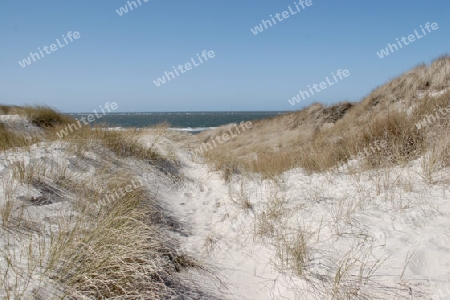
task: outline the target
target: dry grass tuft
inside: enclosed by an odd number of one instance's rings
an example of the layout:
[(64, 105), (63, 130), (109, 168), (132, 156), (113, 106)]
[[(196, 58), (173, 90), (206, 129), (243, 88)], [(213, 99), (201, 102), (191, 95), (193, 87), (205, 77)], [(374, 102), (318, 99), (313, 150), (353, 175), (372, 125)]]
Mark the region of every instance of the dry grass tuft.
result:
[(6, 115), (10, 114), (14, 112), (15, 106), (5, 105), (0, 105), (0, 110), (1, 114), (5, 114)]
[(7, 129), (4, 124), (0, 123), (0, 151), (3, 151), (12, 148), (17, 147), (21, 147), (26, 146), (31, 144), (30, 141), (25, 138), (24, 137), (14, 133)]
[(39, 106), (33, 107), (27, 106), (29, 107), (23, 107), (21, 112), (25, 115), (28, 120), (32, 123), (38, 127), (46, 128), (53, 127), (60, 125), (66, 124), (70, 122), (75, 122), (71, 117), (63, 115), (57, 112), (49, 107), (43, 106)]
[[(172, 274), (178, 269), (197, 266), (193, 261), (177, 255), (169, 248), (160, 231), (147, 217), (153, 213), (151, 201), (143, 190), (135, 190), (112, 202), (99, 208), (97, 217), (94, 219), (85, 215), (79, 219), (75, 225), (59, 232), (54, 238), (49, 266), (49, 270), (53, 270), (59, 281), (70, 288), (72, 296), (86, 296), (97, 299), (165, 299), (176, 292), (168, 287), (175, 282)], [(125, 188), (125, 184), (118, 182), (115, 188)]]

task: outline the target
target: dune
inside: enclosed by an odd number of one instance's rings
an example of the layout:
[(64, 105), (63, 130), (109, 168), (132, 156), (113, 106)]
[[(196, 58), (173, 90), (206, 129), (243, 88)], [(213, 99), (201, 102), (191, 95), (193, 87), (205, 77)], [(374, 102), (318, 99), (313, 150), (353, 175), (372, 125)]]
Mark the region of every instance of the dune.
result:
[[(195, 135), (170, 129), (165, 125), (139, 130), (107, 130), (84, 127), (60, 139), (56, 133), (72, 121), (48, 108), (1, 107), (0, 125), (0, 193), (0, 298), (9, 299), (450, 299), (450, 138), (450, 123), (444, 113), (437, 119), (436, 112), (450, 105), (450, 57), (443, 56), (428, 66), (421, 65), (376, 89), (359, 103), (344, 102), (329, 106), (313, 104), (299, 111), (252, 122), (252, 128), (235, 136), (200, 155), (194, 149), (235, 127), (230, 124)], [(435, 119), (419, 129), (415, 125), (432, 114)]]

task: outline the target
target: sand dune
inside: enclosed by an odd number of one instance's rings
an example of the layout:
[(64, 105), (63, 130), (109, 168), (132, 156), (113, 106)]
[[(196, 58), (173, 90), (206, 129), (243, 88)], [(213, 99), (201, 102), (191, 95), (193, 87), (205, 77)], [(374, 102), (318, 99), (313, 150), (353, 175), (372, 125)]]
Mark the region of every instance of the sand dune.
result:
[(0, 120), (0, 284), (0, 299), (11, 299), (450, 299), (450, 122), (443, 115), (418, 131), (416, 124), (450, 102), (448, 57), (442, 57), (429, 66), (420, 66), (377, 89), (359, 103), (345, 102), (330, 106), (314, 104), (300, 111), (254, 122), (252, 128), (199, 155), (193, 150), (235, 126), (231, 124), (195, 135), (173, 130), (164, 125), (138, 131), (83, 127), (61, 139), (56, 135), (70, 120), (47, 108), (4, 108)]

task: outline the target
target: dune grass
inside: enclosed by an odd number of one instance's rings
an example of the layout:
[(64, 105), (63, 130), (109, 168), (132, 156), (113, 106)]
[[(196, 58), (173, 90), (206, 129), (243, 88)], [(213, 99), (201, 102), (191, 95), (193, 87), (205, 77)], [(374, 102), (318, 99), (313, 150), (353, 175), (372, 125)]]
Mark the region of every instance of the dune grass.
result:
[(30, 142), (28, 141), (23, 137), (15, 134), (9, 130), (8, 130), (4, 124), (0, 123), (0, 151), (2, 151), (16, 147), (21, 147), (25, 146), (30, 145)]
[[(323, 194), (324, 189), (314, 183), (297, 183), (305, 185), (304, 193), (294, 194), (289, 200), (296, 201), (298, 197), (307, 203), (294, 209), (284, 197), (271, 195), (262, 206), (242, 190), (231, 198), (240, 209), (255, 211), (255, 237), (260, 238), (264, 244), (272, 245), (276, 251), (277, 266), (306, 281), (316, 295), (324, 295), (323, 299), (372, 299), (378, 292), (384, 299), (392, 292), (378, 285), (375, 273), (389, 257), (382, 255), (375, 258), (371, 252), (375, 242), (364, 232), (347, 232), (346, 225), (352, 227), (356, 224), (355, 215), (365, 209), (377, 197), (394, 207), (395, 200), (392, 190), (396, 188), (413, 191), (414, 181), (390, 171), (399, 166), (403, 166), (418, 158), (422, 169), (422, 176), (426, 184), (448, 183), (448, 174), (437, 179), (434, 173), (450, 165), (450, 57), (444, 55), (427, 66), (421, 65), (376, 89), (359, 103), (342, 102), (328, 107), (315, 103), (299, 111), (254, 122), (252, 131), (237, 137), (204, 153), (203, 158), (213, 169), (220, 172), (225, 180), (236, 185), (243, 178), (252, 180), (254, 173), (273, 180), (263, 181), (265, 186), (268, 182), (283, 186), (286, 177), (281, 174), (294, 168), (300, 168), (307, 173), (331, 171), (336, 172), (347, 169), (346, 176), (355, 176), (354, 193), (344, 195), (335, 204), (332, 196)], [(330, 207), (329, 219), (332, 231), (324, 234), (322, 219), (318, 228), (312, 232), (288, 222), (292, 210), (307, 211), (316, 205)], [(346, 253), (340, 253), (337, 258), (323, 249), (318, 250), (316, 243), (322, 239), (322, 235), (330, 235), (334, 243), (353, 241)], [(193, 148), (214, 138), (225, 126), (219, 130), (202, 133), (193, 138), (197, 141)], [(312, 215), (310, 220), (302, 218), (300, 222), (313, 223), (328, 213), (325, 208), (319, 215)], [(362, 174), (373, 180), (373, 190), (361, 183)], [(318, 269), (314, 266), (319, 256), (322, 267)], [(328, 183), (338, 181), (337, 177), (329, 176)], [(384, 146), (376, 148), (382, 141)], [(449, 111), (444, 117), (447, 107)]]
[[(77, 206), (83, 208), (75, 224), (65, 224), (64, 229), (54, 234), (47, 269), (52, 272), (57, 280), (69, 288), (68, 293), (72, 296), (86, 296), (96, 299), (167, 299), (167, 297), (176, 295), (176, 291), (168, 287), (175, 284), (175, 279), (172, 275), (178, 269), (198, 266), (193, 260), (179, 257), (170, 247), (160, 228), (152, 222), (151, 216), (155, 214), (155, 207), (152, 203), (152, 199), (141, 189), (136, 189), (110, 203), (103, 203), (94, 199), (90, 199), (86, 206), (81, 205)], [(115, 177), (107, 184), (117, 189), (124, 188), (127, 184), (122, 177)], [(92, 204), (96, 202), (100, 205), (92, 215)], [(172, 259), (163, 259), (168, 256)]]
[[(61, 138), (56, 134), (66, 129), (69, 124), (77, 124), (76, 119), (58, 112), (47, 106), (33, 106), (19, 107), (1, 106), (0, 108), (5, 112), (18, 114), (24, 117), (34, 125), (44, 130), (45, 139), (51, 141), (68, 141), (78, 148), (78, 152), (86, 148), (93, 143), (97, 144), (108, 149), (120, 158), (132, 157), (149, 161), (157, 161), (162, 159), (153, 146), (145, 147), (139, 140), (139, 134), (136, 132), (129, 134), (133, 129), (122, 131), (109, 130), (106, 124), (95, 124), (82, 126), (76, 130), (68, 131), (68, 135)], [(28, 142), (19, 135), (11, 133), (6, 127), (0, 124), (0, 150), (8, 149), (15, 146), (19, 147), (38, 141), (35, 140)], [(161, 124), (155, 128), (159, 130), (159, 138), (165, 134), (168, 124)], [(159, 140), (155, 140), (155, 144)]]
[(1, 114), (3, 114), (7, 115), (13, 113), (14, 111), (15, 106), (7, 105), (0, 105), (0, 110)]
[(20, 112), (33, 124), (39, 127), (44, 128), (49, 128), (54, 127), (58, 125), (66, 124), (75, 120), (68, 116), (62, 114), (58, 112), (47, 106), (34, 106), (36, 107), (28, 106), (25, 107), (21, 108)]
[[(98, 175), (87, 178), (71, 175), (67, 168), (50, 165), (40, 162), (15, 161), (11, 165), (11, 179), (3, 178), (5, 186), (17, 186), (21, 185), (30, 187), (51, 186), (42, 197), (51, 197), (55, 192), (61, 195), (72, 195), (65, 204), (50, 231), (44, 229), (48, 226), (42, 222), (42, 218), (32, 218), (28, 206), (42, 206), (31, 197), (27, 205), (13, 197), (14, 192), (4, 189), (6, 201), (0, 202), (0, 212), (4, 229), (13, 234), (14, 240), (19, 240), (23, 246), (12, 253), (6, 249), (0, 251), (0, 255), (9, 262), (5, 270), (0, 264), (1, 272), (5, 271), (5, 277), (0, 279), (0, 290), (4, 290), (8, 299), (22, 298), (29, 294), (29, 289), (35, 289), (35, 293), (45, 291), (45, 297), (66, 297), (77, 299), (166, 299), (177, 295), (187, 288), (177, 279), (176, 273), (187, 268), (203, 269), (200, 264), (188, 257), (177, 252), (173, 242), (165, 235), (160, 209), (156, 203), (155, 194), (138, 184), (130, 190), (130, 180), (139, 181), (130, 173), (113, 174), (97, 169)], [(114, 197), (104, 197), (121, 189), (127, 193), (116, 193)], [(42, 282), (42, 287), (31, 282), (37, 278)], [(25, 261), (28, 268), (18, 267)], [(49, 278), (56, 285), (50, 286)]]
[[(161, 172), (171, 173), (176, 172), (176, 163), (159, 154), (157, 148), (160, 136), (149, 147), (141, 143), (139, 135), (121, 131), (113, 131), (101, 126), (85, 126), (73, 132), (64, 139), (58, 139), (55, 133), (73, 120), (45, 107), (15, 108), (43, 132), (43, 141), (49, 149), (56, 146), (64, 152), (60, 158), (34, 159), (31, 148), (20, 148), (24, 158), (15, 157), (8, 162), (3, 179), (4, 198), (0, 203), (1, 232), (9, 247), (0, 251), (0, 256), (9, 263), (0, 266), (2, 276), (0, 280), (0, 294), (8, 299), (17, 299), (30, 296), (30, 292), (38, 299), (166, 299), (189, 293), (191, 289), (180, 281), (177, 272), (191, 268), (204, 270), (200, 264), (177, 250), (175, 240), (166, 235), (165, 214), (157, 203), (155, 191), (151, 191), (142, 186), (129, 190), (131, 180), (137, 181), (140, 172), (147, 168), (155, 168)], [(3, 149), (23, 146), (19, 135), (0, 125), (0, 133)], [(45, 209), (52, 199), (65, 204), (52, 207), (61, 210), (57, 217), (45, 218), (41, 215), (37, 217), (31, 212), (35, 209)], [(94, 173), (76, 173), (67, 166), (85, 165)], [(28, 190), (30, 194), (18, 200), (15, 195), (18, 188)], [(121, 189), (127, 192), (105, 201), (105, 195)], [(142, 165), (139, 172), (131, 167), (123, 167), (131, 162)], [(90, 159), (86, 160), (87, 151), (91, 153)], [(92, 159), (92, 153), (97, 154), (96, 159)], [(26, 268), (20, 266), (25, 262)]]
[[(280, 174), (291, 169), (300, 167), (309, 172), (322, 172), (333, 169), (344, 164), (375, 143), (386, 141), (386, 147), (363, 156), (362, 165), (366, 168), (374, 168), (405, 163), (417, 158), (425, 153), (431, 143), (443, 150), (446, 146), (437, 146), (443, 141), (438, 137), (448, 133), (450, 121), (444, 117), (418, 131), (416, 124), (428, 115), (435, 114), (437, 109), (450, 105), (450, 56), (443, 56), (432, 62), (429, 66), (421, 65), (403, 75), (376, 89), (359, 103), (342, 102), (328, 107), (316, 103), (299, 111), (265, 120), (255, 121), (251, 133), (241, 135), (228, 142), (218, 146), (204, 154), (205, 160), (228, 179), (234, 174), (247, 173), (258, 173), (267, 178), (274, 178)], [(212, 132), (210, 136), (198, 135), (202, 143), (214, 137)], [(442, 151), (440, 160), (449, 160), (442, 156), (445, 151)], [(440, 91), (441, 95), (431, 95)]]

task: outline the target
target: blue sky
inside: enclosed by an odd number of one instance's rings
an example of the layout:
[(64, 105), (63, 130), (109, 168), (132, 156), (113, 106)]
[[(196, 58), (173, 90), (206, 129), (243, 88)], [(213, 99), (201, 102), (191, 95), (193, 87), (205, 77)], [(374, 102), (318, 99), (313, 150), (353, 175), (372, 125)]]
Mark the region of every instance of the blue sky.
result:
[[(449, 52), (450, 22), (450, 0), (419, 1), (415, 0), (389, 0), (370, 1), (352, 0), (338, 1), (312, 0), (312, 5), (257, 35), (249, 31), (271, 15), (295, 8), (294, 0), (262, 1), (208, 1), (204, 0), (176, 1), (150, 0), (120, 17), (115, 10), (128, 4), (123, 0), (95, 1), (80, 0), (74, 1), (49, 0), (43, 1), (16, 0), (0, 2), (0, 36), (2, 43), (0, 58), (0, 102), (14, 105), (35, 104), (46, 104), (65, 112), (90, 112), (106, 102), (116, 101), (120, 111), (234, 111), (293, 110), (318, 102), (329, 104), (345, 100), (358, 101), (376, 87), (420, 63), (428, 63), (433, 59)], [(382, 59), (375, 54), (397, 39), (413, 33), (428, 22), (438, 22), (439, 29)], [(349, 69), (350, 76), (294, 106), (289, 105), (288, 100), (314, 83), (318, 84), (339, 69)], [(189, 62), (204, 50), (214, 50), (215, 57), (159, 87), (152, 82), (175, 66)], [(79, 31), (81, 37), (23, 68), (17, 63), (44, 46), (49, 46), (69, 32)]]

